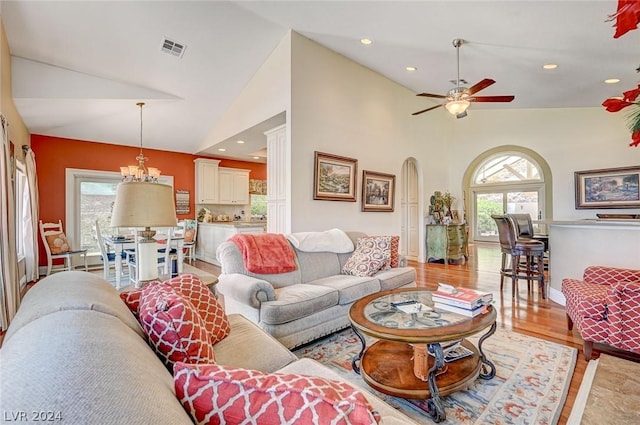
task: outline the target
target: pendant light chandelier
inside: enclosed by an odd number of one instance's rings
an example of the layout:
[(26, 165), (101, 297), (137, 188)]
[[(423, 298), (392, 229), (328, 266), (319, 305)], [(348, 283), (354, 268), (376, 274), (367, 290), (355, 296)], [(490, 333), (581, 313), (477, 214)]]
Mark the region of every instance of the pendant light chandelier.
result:
[(145, 104), (144, 102), (138, 102), (136, 105), (140, 107), (140, 152), (136, 159), (139, 163), (136, 165), (132, 165), (120, 167), (120, 171), (124, 181), (141, 182), (152, 182), (157, 183), (161, 172), (159, 169), (152, 167), (146, 167), (145, 162), (149, 160), (144, 156), (142, 148), (142, 132), (143, 126), (142, 113), (142, 109)]

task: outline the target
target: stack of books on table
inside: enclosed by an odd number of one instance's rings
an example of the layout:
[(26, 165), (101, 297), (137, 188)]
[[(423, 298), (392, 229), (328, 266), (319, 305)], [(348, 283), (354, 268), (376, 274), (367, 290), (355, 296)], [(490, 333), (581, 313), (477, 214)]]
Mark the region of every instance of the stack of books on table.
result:
[(484, 312), (487, 305), (491, 304), (493, 297), (492, 293), (488, 292), (484, 292), (472, 289), (459, 287), (455, 288), (449, 285), (440, 284), (437, 291), (432, 292), (432, 300), (434, 304), (434, 308), (452, 312), (470, 317), (474, 317)]

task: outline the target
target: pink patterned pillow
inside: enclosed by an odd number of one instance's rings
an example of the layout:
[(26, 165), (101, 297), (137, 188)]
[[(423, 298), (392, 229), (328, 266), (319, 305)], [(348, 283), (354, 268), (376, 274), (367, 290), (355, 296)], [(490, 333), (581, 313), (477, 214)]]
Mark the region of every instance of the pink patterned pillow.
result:
[(223, 308), (215, 297), (211, 290), (196, 276), (192, 274), (184, 274), (171, 279), (165, 282), (184, 297), (190, 300), (204, 321), (207, 330), (211, 336), (211, 344), (214, 344), (223, 339), (230, 333), (230, 326)]
[(139, 320), (151, 344), (156, 352), (170, 369), (175, 362), (196, 363), (213, 363), (215, 359), (211, 342), (211, 336), (205, 326), (204, 322), (191, 302), (165, 283), (152, 284), (142, 288), (139, 307)]
[(343, 273), (356, 276), (372, 276), (382, 269), (389, 268), (391, 261), (391, 236), (375, 236), (371, 237), (365, 237), (357, 239), (356, 248), (343, 267)]
[(349, 384), (317, 377), (289, 374), (268, 374), (252, 370), (231, 368), (219, 365), (199, 365), (176, 363), (174, 369), (174, 381), (176, 394), (183, 406), (197, 424), (243, 423), (277, 425), (288, 423), (313, 424), (376, 424), (379, 420), (379, 415), (372, 408), (364, 396)]
[[(230, 333), (230, 326), (223, 308), (217, 300), (209, 288), (196, 276), (192, 274), (184, 274), (164, 282), (173, 288), (184, 297), (191, 301), (198, 313), (204, 321), (206, 329), (212, 337), (211, 345), (225, 338)], [(142, 292), (143, 288), (120, 293), (120, 297), (134, 314), (137, 317)], [(158, 284), (159, 281), (154, 281), (146, 286)]]

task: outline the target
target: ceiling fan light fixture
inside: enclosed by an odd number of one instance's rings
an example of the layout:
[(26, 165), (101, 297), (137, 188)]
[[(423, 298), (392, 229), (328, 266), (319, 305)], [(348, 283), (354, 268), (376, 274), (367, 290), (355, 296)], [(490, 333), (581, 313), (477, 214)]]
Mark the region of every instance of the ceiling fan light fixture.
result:
[(465, 113), (470, 104), (469, 100), (453, 100), (446, 103), (445, 107), (449, 113), (456, 116)]

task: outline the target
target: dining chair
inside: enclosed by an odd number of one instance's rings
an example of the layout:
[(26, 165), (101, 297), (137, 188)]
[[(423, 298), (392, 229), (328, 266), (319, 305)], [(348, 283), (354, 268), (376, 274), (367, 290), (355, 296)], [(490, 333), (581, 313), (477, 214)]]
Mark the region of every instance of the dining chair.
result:
[[(172, 242), (172, 235), (170, 231), (166, 232), (158, 233), (154, 237), (161, 247), (157, 251), (158, 270), (159, 276), (169, 276), (171, 269), (171, 256), (177, 253), (176, 248), (171, 248)], [(139, 244), (138, 241), (140, 236), (136, 235), (135, 240), (136, 238), (135, 248), (132, 250), (127, 250), (123, 251), (126, 256), (126, 261), (128, 268), (130, 281), (136, 288), (140, 288), (140, 282), (137, 264), (137, 257)]]
[(184, 239), (183, 246), (184, 260), (188, 260), (191, 264), (195, 259), (195, 252), (197, 233), (198, 227), (197, 220), (193, 219), (186, 219), (178, 221), (177, 225), (178, 233), (180, 233)]
[[(100, 250), (100, 258), (103, 263), (103, 276), (105, 280), (109, 280), (109, 276), (111, 267), (113, 267), (115, 272), (116, 257), (116, 253), (111, 250), (109, 246), (105, 243), (100, 227), (98, 218), (95, 222), (95, 226), (98, 245)], [(117, 260), (123, 262), (126, 258), (126, 254), (123, 250)]]
[[(49, 276), (52, 272), (73, 270), (75, 267), (73, 264), (73, 257), (78, 256), (84, 258), (84, 270), (88, 271), (86, 254), (88, 249), (72, 249), (66, 237), (61, 220), (56, 223), (52, 222), (44, 223), (41, 219), (39, 222), (40, 235), (47, 255), (47, 267), (46, 276)], [(53, 261), (62, 259), (63, 263), (61, 267), (53, 267)]]

